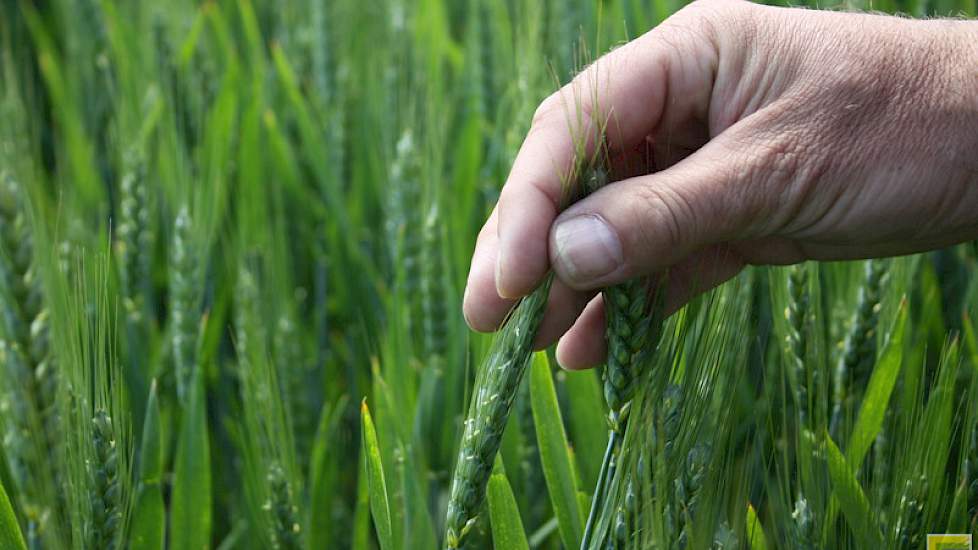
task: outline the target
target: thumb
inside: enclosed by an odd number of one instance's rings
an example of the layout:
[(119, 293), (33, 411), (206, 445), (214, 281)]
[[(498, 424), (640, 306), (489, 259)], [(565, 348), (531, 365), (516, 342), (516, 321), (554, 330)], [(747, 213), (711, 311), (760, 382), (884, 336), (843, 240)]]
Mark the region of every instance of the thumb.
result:
[(666, 170), (654, 174), (631, 178), (610, 184), (564, 211), (551, 226), (549, 248), (552, 264), (557, 274), (569, 287), (582, 290), (598, 288), (657, 272), (680, 262), (691, 254), (708, 246), (744, 238), (762, 236), (768, 230), (760, 226), (775, 221), (769, 214), (774, 208), (774, 203), (764, 197), (771, 196), (769, 183), (778, 183), (788, 172), (782, 169), (765, 170), (765, 154), (747, 155), (736, 153), (734, 147), (724, 145), (721, 135), (690, 156)]

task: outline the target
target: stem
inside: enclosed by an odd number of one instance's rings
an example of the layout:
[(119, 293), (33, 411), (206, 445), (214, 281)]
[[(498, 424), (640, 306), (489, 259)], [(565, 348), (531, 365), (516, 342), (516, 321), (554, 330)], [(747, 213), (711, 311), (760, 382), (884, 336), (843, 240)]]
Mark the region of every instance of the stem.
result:
[(581, 550), (587, 550), (597, 518), (598, 503), (603, 499), (603, 495), (608, 481), (611, 477), (609, 473), (614, 454), (614, 450), (617, 445), (618, 433), (616, 430), (610, 430), (609, 435), (608, 444), (603, 458), (590, 508), (588, 517), (581, 543)]

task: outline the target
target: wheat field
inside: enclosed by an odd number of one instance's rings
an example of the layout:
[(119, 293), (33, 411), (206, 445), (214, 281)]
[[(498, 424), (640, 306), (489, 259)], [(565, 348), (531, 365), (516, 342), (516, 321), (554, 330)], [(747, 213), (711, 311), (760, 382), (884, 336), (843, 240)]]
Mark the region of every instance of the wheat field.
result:
[[(498, 336), (471, 333), (461, 315), (461, 297), (476, 234), (496, 200), (537, 104), (593, 58), (655, 26), (684, 4), (673, 0), (225, 0), (149, 2), (110, 0), (7, 1), (0, 9), (0, 544), (10, 549), (542, 549), (920, 549), (930, 533), (978, 534), (978, 251), (971, 243), (927, 254), (867, 261), (752, 268), (666, 318), (637, 281), (603, 290), (612, 318), (609, 362), (598, 370), (571, 372), (558, 369), (552, 350), (534, 352), (530, 345), (545, 303), (547, 286), (522, 302)], [(976, 0), (887, 0), (811, 4), (812, 8), (886, 11), (918, 16), (978, 16)], [(592, 161), (580, 167), (581, 182), (604, 177)]]

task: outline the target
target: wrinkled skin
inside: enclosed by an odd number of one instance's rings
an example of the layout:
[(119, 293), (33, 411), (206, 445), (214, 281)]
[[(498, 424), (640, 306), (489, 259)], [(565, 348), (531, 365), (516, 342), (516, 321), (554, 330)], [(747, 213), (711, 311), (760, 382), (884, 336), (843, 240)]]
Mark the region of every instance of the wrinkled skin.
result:
[[(834, 260), (897, 255), (927, 250), (978, 237), (978, 22), (936, 20), (922, 21), (875, 15), (774, 8), (733, 0), (700, 0), (683, 9), (658, 27), (602, 57), (539, 106), (496, 207), (481, 232), (472, 260), (464, 301), (465, 318), (475, 330), (495, 330), (516, 298), (529, 293), (551, 267), (558, 274), (536, 344), (543, 347), (559, 338), (558, 359), (566, 368), (582, 368), (602, 362), (604, 310), (597, 288), (670, 269), (667, 304), (673, 310), (695, 295), (732, 277), (748, 264), (789, 264), (809, 259)], [(616, 182), (560, 213), (561, 179), (575, 159), (574, 136), (586, 135), (596, 122), (607, 124), (606, 144)]]

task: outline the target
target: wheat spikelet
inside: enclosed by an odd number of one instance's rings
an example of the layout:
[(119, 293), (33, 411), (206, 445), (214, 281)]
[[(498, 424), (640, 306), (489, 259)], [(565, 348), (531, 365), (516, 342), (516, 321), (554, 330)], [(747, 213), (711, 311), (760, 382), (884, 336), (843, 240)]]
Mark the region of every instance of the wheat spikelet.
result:
[(870, 260), (865, 263), (865, 271), (863, 283), (859, 290), (856, 309), (843, 345), (842, 353), (835, 367), (833, 379), (833, 406), (830, 429), (834, 438), (837, 434), (845, 411), (856, 394), (864, 389), (872, 369), (875, 353), (876, 333), (882, 289), (887, 271), (885, 262), (881, 260)]
[(626, 486), (623, 504), (619, 505), (616, 513), (613, 531), (613, 540), (615, 545), (619, 548), (625, 548), (629, 543), (633, 533), (632, 522), (636, 515), (636, 497), (633, 479), (629, 476)]
[[(636, 278), (622, 284), (606, 288), (602, 292), (605, 307), (606, 323), (606, 335), (608, 350), (604, 372), (603, 393), (609, 409), (608, 419), (610, 430), (607, 457), (602, 466), (581, 545), (583, 549), (589, 545), (593, 526), (599, 515), (599, 504), (605, 495), (605, 485), (614, 477), (621, 451), (620, 447), (625, 431), (630, 404), (635, 392), (635, 384), (655, 347), (661, 333), (662, 323), (661, 309), (653, 306), (646, 279)], [(603, 168), (595, 167), (586, 176), (588, 190), (592, 191), (605, 185), (608, 177)], [(625, 523), (621, 522), (616, 525), (616, 531)], [(628, 538), (627, 532), (623, 537)]]
[(259, 298), (257, 284), (251, 270), (243, 263), (239, 268), (236, 282), (234, 298), (235, 307), (233, 323), (235, 337), (234, 341), (236, 354), (239, 362), (246, 362), (254, 352), (252, 348), (259, 349), (259, 342), (252, 342), (252, 337), (261, 340), (263, 331), (257, 326), (256, 317)]
[(467, 417), (464, 424), (462, 440), (452, 481), (446, 524), (446, 546), (451, 549), (460, 548), (466, 535), (474, 524), (483, 502), (487, 483), (513, 401), (532, 353), (532, 343), (544, 312), (553, 278), (551, 273), (540, 287), (521, 301), (494, 342), (486, 359), (479, 372)]
[(89, 474), (91, 478), (90, 494), (91, 514), (88, 536), (92, 548), (115, 548), (121, 520), (120, 491), (118, 473), (118, 459), (112, 421), (106, 410), (98, 410), (92, 420), (92, 432), (94, 452), (94, 461), (89, 466)]
[[(810, 310), (809, 305), (810, 295), (808, 290), (809, 278), (809, 272), (806, 264), (798, 264), (788, 268), (787, 286), (788, 294), (788, 301), (785, 311), (787, 331), (786, 341), (790, 366), (794, 376), (799, 425), (802, 429), (809, 428), (808, 410), (810, 401), (810, 387), (817, 387), (817, 383), (809, 380), (809, 374), (806, 365), (806, 341), (805, 337), (807, 320)], [(812, 369), (812, 377), (817, 376), (818, 369)]]
[(674, 504), (676, 508), (677, 532), (676, 541), (680, 548), (685, 548), (689, 542), (699, 503), (701, 490), (705, 482), (712, 449), (706, 444), (700, 444), (690, 450), (684, 462), (684, 467), (674, 481)]
[(196, 367), (196, 350), (198, 318), (196, 263), (192, 240), (192, 221), (187, 207), (183, 206), (179, 211), (174, 222), (171, 255), (170, 303), (171, 343), (173, 350), (175, 383), (178, 397), (183, 403), (189, 394), (190, 382)]
[(674, 482), (670, 482), (669, 478), (660, 475), (657, 466), (675, 464), (675, 451), (680, 428), (682, 401), (682, 390), (677, 384), (669, 384), (663, 393), (659, 406), (655, 409), (653, 419), (650, 425), (652, 448), (661, 450), (660, 456), (652, 458), (652, 468), (653, 490), (656, 498), (662, 502), (663, 522), (666, 539), (676, 542), (682, 525), (675, 502), (675, 491)]
[(150, 275), (150, 259), (151, 241), (145, 164), (138, 152), (133, 149), (124, 156), (123, 173), (119, 188), (120, 195), (118, 223), (115, 228), (115, 246), (120, 266), (120, 280), (122, 285), (125, 311), (131, 325), (141, 323), (143, 304), (142, 291)]
[(487, 35), (482, 18), (482, 6), (479, 0), (470, 0), (469, 13), (467, 24), (466, 43), (466, 55), (464, 89), (465, 93), (467, 114), (474, 115), (479, 117), (484, 116), (486, 109), (486, 72), (492, 65), (492, 59), (483, 43)]
[(34, 255), (34, 239), (25, 211), (26, 206), (18, 184), (8, 175), (4, 175), (0, 186), (0, 277), (3, 283), (2, 326), (2, 340), (0, 346), (5, 372), (7, 394), (3, 399), (2, 409), (5, 417), (4, 441), (12, 472), (21, 490), (25, 506), (36, 519), (35, 528), (40, 531), (50, 515), (59, 516), (62, 501), (58, 491), (61, 475), (51, 458), (61, 451), (60, 420), (56, 404), (57, 378), (50, 341), (50, 320)]
[(924, 536), (925, 506), (928, 489), (928, 482), (922, 474), (918, 479), (908, 479), (904, 485), (898, 505), (896, 522), (894, 526), (894, 539), (897, 543), (899, 549), (910, 550), (922, 547)]
[(622, 435), (627, 413), (627, 406), (635, 394), (635, 382), (661, 332), (660, 319), (650, 311), (650, 300), (645, 279), (634, 279), (626, 283), (605, 289), (603, 293), (606, 311), (606, 335), (608, 343), (608, 352), (604, 376), (604, 395), (609, 408), (609, 421), (613, 431)]
[(421, 276), (422, 234), (422, 221), (418, 207), (421, 197), (418, 173), (417, 158), (419, 154), (414, 144), (414, 139), (411, 131), (405, 131), (398, 141), (390, 175), (390, 191), (388, 195), (386, 228), (389, 243), (393, 248), (390, 256), (403, 271), (403, 289), (406, 296), (415, 296), (419, 289)]
[(314, 439), (307, 435), (315, 433), (317, 417), (314, 389), (309, 387), (312, 376), (313, 363), (304, 358), (302, 347), (297, 343), (301, 341), (301, 335), (291, 314), (284, 313), (278, 318), (273, 335), (273, 343), (274, 355), (283, 387), (281, 396), (289, 412), (288, 421), (295, 436), (296, 454), (301, 472), (306, 470)]
[(804, 326), (808, 312), (809, 299), (808, 286), (809, 274), (805, 264), (789, 266), (787, 283), (788, 293), (788, 303), (785, 314), (789, 329), (788, 339), (789, 349), (792, 353), (793, 358), (798, 362), (804, 362), (805, 353)]
[(20, 353), (10, 347), (8, 342), (4, 341), (0, 343), (0, 358), (5, 368), (4, 377), (11, 386), (15, 384), (28, 390), (24, 395), (19, 396), (8, 390), (8, 394), (4, 396), (0, 410), (3, 414), (5, 431), (3, 440), (6, 457), (13, 475), (27, 506), (40, 509), (42, 497), (32, 481), (31, 473), (42, 461), (45, 450), (38, 445), (39, 441), (32, 436), (36, 422), (34, 398), (32, 394), (31, 371)]
[(273, 528), (272, 536), (273, 546), (276, 550), (298, 550), (302, 548), (301, 529), (298, 519), (298, 510), (291, 485), (286, 477), (284, 470), (277, 464), (272, 464), (267, 475), (267, 480), (270, 492), (269, 500), (264, 504), (264, 510), (270, 514)]
[(788, 529), (788, 535), (791, 548), (799, 550), (815, 550), (820, 548), (818, 529), (816, 528), (814, 516), (807, 500), (802, 495), (795, 501), (794, 508), (791, 514), (792, 522)]
[(437, 204), (433, 204), (424, 221), (422, 241), (421, 284), (421, 301), (423, 316), (423, 340), (425, 356), (430, 359), (445, 358), (447, 351), (448, 313), (445, 306), (446, 302), (444, 293), (447, 283), (445, 276), (441, 244), (445, 241), (443, 228)]

